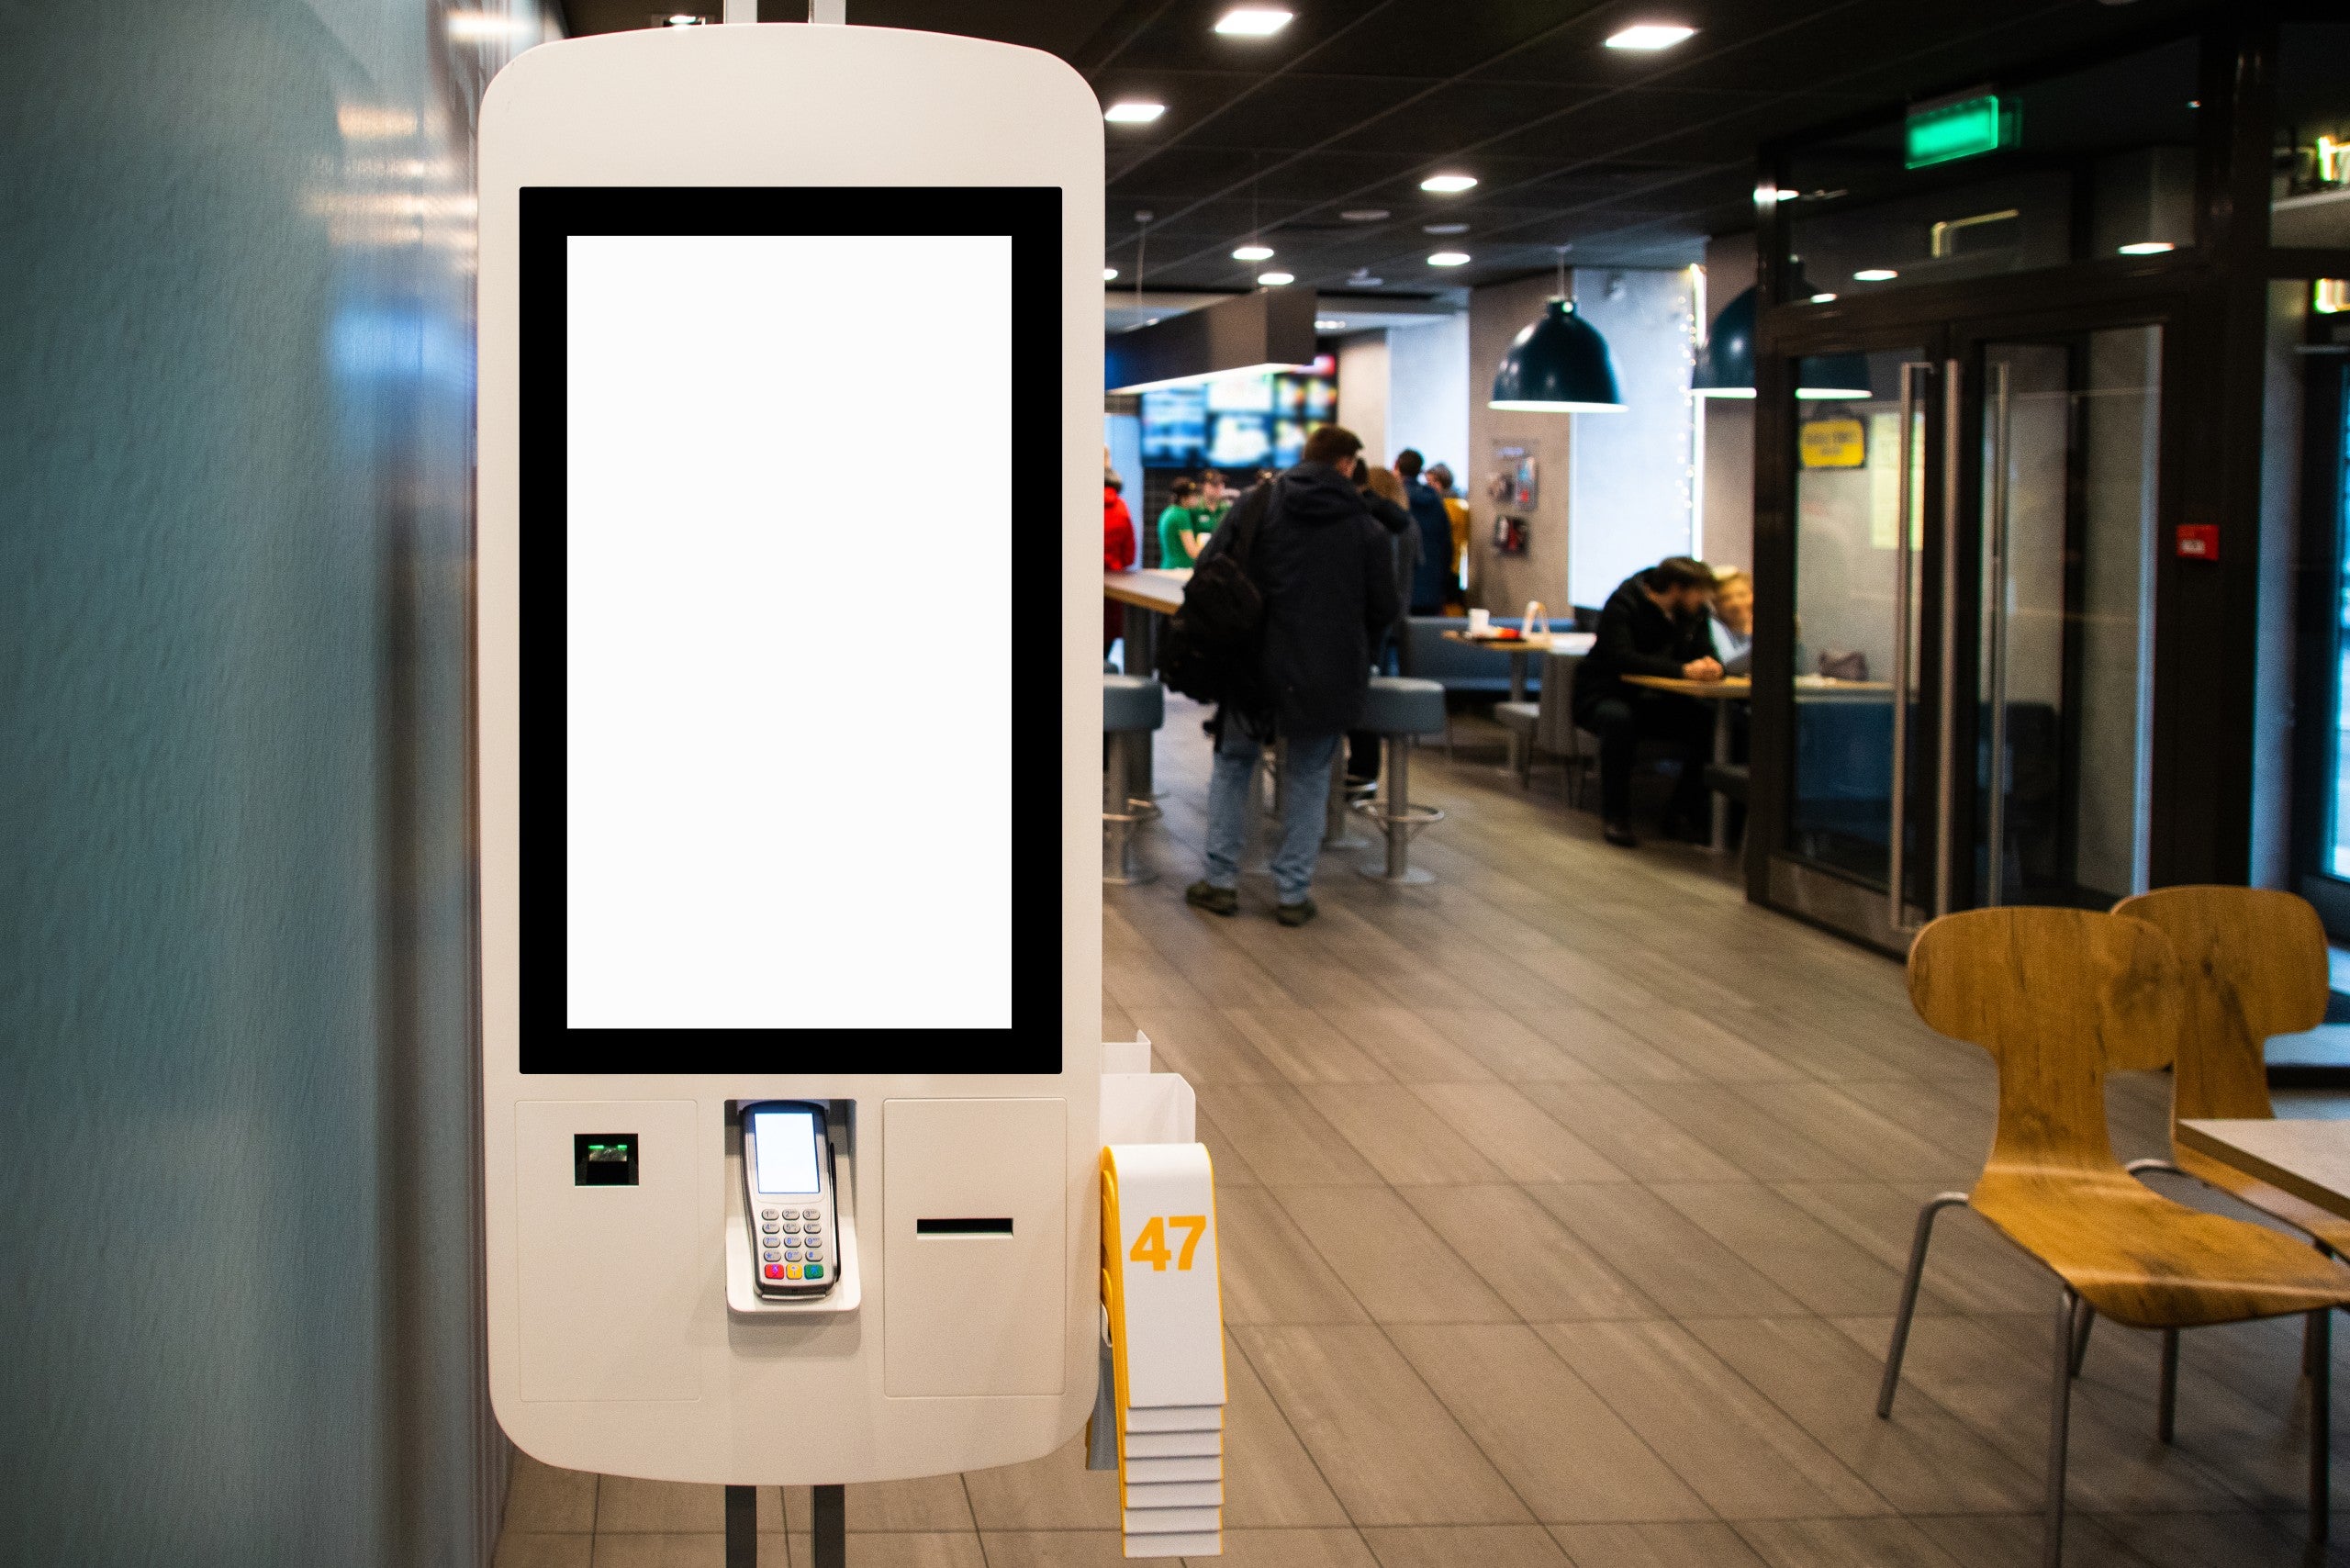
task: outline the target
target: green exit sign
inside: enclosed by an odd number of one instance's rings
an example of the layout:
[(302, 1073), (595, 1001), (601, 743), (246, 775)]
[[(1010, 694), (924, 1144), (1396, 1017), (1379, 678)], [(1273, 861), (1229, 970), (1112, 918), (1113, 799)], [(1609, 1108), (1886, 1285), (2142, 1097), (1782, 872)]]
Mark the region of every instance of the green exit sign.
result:
[(2019, 127), (2017, 106), (1991, 93), (1914, 107), (1906, 119), (1905, 166), (1914, 169), (1988, 153), (2015, 144)]

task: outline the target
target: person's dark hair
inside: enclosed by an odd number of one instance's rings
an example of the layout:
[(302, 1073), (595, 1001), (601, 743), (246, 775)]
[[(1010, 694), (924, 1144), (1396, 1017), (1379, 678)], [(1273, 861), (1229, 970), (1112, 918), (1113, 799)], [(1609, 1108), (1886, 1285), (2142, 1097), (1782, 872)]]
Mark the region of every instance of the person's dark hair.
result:
[(1424, 467), (1424, 457), (1417, 450), (1407, 448), (1398, 454), (1393, 465), (1395, 472), (1407, 482), (1417, 478)]
[(1440, 490), (1449, 491), (1452, 487), (1454, 476), (1447, 465), (1439, 463), (1428, 466), (1425, 471), (1425, 476), (1428, 483)]
[(1354, 432), (1334, 424), (1319, 426), (1307, 436), (1301, 453), (1301, 462), (1331, 465), (1360, 454), (1364, 443)]
[(1187, 477), (1173, 480), (1169, 489), (1170, 500), (1180, 502), (1188, 497), (1197, 494), (1200, 487), (1196, 482)]
[(1651, 589), (1661, 592), (1681, 588), (1696, 587), (1711, 591), (1715, 581), (1712, 570), (1704, 562), (1686, 556), (1667, 557), (1644, 574), (1644, 581)]

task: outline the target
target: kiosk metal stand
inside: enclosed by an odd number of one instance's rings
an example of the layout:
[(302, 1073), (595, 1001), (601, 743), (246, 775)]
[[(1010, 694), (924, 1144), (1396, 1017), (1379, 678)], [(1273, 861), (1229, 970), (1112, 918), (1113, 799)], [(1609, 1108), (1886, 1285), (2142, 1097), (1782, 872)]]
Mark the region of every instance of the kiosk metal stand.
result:
[[(811, 1551), (815, 1568), (845, 1568), (845, 1487), (835, 1484), (812, 1487)], [(730, 1484), (725, 1487), (725, 1568), (757, 1568), (757, 1532), (755, 1487)]]

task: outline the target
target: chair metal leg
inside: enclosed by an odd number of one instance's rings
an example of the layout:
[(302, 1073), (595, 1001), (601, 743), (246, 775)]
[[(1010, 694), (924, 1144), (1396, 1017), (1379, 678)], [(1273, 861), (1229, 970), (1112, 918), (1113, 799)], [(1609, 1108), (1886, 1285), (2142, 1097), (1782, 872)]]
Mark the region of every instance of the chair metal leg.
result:
[(2076, 1336), (2076, 1307), (2082, 1305), (2068, 1287), (2061, 1293), (2056, 1315), (2053, 1362), (2053, 1386), (2043, 1535), (2043, 1568), (2061, 1568), (2062, 1558), (2072, 1357)]
[(2069, 1358), (2069, 1375), (2077, 1377), (2084, 1362), (2096, 1316), (2095, 1309), (2084, 1300), (2076, 1299), (2076, 1316)]
[(2323, 1543), (2329, 1539), (2330, 1502), (2331, 1308), (2308, 1313), (2305, 1343), (2312, 1361), (2311, 1382), (2311, 1428), (2309, 1460), (2310, 1509), (2310, 1536), (2313, 1542)]
[(1969, 1194), (1945, 1192), (1928, 1201), (1919, 1210), (1895, 1326), (1880, 1388), (1876, 1415), (1881, 1418), (1888, 1417), (1897, 1388), (1934, 1220), (1942, 1208), (1966, 1204)]
[(2174, 1438), (2179, 1349), (2179, 1331), (2176, 1328), (2163, 1329), (2159, 1383), (2157, 1436), (2160, 1442), (2170, 1444)]

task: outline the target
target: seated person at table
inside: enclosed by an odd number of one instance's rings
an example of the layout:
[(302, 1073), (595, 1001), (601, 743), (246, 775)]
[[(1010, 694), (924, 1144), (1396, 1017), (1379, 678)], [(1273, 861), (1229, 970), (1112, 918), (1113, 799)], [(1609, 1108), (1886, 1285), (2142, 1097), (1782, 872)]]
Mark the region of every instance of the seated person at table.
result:
[(1716, 577), (1711, 611), (1710, 642), (1727, 677), (1745, 677), (1751, 673), (1754, 598), (1751, 577), (1740, 568), (1722, 568)]
[(1190, 478), (1177, 478), (1170, 487), (1170, 500), (1158, 520), (1159, 566), (1164, 569), (1180, 569), (1192, 567), (1211, 530), (1202, 532), (1199, 515), (1200, 487)]
[(1611, 594), (1601, 614), (1595, 646), (1577, 669), (1572, 702), (1575, 724), (1600, 736), (1601, 811), (1605, 838), (1612, 845), (1629, 847), (1636, 843), (1630, 825), (1631, 778), (1637, 745), (1643, 736), (1666, 740), (1680, 755), (1681, 773), (1663, 823), (1667, 837), (1695, 825), (1705, 801), (1704, 765), (1710, 745), (1712, 716), (1707, 704), (1695, 699), (1643, 689), (1622, 678), (1631, 674), (1718, 681), (1723, 667), (1711, 653), (1707, 607), (1715, 582), (1705, 564), (1685, 557), (1671, 557), (1629, 577)]

